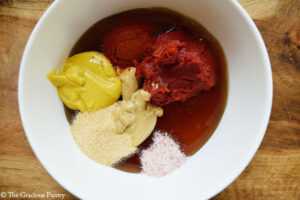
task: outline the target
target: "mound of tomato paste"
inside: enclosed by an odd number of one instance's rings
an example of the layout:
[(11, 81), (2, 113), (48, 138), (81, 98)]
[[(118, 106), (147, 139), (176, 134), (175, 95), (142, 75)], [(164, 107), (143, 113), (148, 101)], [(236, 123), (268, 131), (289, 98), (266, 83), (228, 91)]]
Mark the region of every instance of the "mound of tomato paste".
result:
[(141, 63), (136, 62), (135, 65), (137, 69), (136, 76), (144, 78), (143, 89), (147, 91), (151, 94), (151, 103), (157, 106), (163, 106), (175, 101), (184, 101), (198, 94), (202, 90), (210, 90), (216, 83), (216, 74), (215, 70), (216, 64), (211, 51), (206, 41), (193, 38), (182, 31), (178, 30), (162, 34), (157, 38), (153, 46), (153, 51), (151, 55), (146, 57)]
[(133, 66), (134, 60), (139, 62), (143, 60), (147, 55), (151, 54), (151, 47), (154, 43), (154, 39), (153, 34), (154, 34), (154, 30), (153, 26), (144, 19), (135, 18), (133, 19), (127, 19), (123, 21), (114, 27), (110, 32), (106, 34), (104, 41), (104, 51), (106, 56), (111, 60), (113, 64), (123, 68)]

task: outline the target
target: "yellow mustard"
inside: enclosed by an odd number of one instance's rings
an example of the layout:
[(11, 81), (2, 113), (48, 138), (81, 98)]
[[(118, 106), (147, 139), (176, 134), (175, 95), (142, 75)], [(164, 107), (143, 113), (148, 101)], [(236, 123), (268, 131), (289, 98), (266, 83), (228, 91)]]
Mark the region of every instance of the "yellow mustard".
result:
[(58, 94), (60, 98), (67, 107), (73, 110), (79, 110), (82, 112), (86, 111), (92, 112), (110, 105), (117, 101), (121, 94), (121, 83), (111, 62), (102, 54), (95, 52), (85, 52), (74, 55), (68, 59), (57, 75), (56, 68), (48, 74), (47, 77), (55, 87), (57, 87)]

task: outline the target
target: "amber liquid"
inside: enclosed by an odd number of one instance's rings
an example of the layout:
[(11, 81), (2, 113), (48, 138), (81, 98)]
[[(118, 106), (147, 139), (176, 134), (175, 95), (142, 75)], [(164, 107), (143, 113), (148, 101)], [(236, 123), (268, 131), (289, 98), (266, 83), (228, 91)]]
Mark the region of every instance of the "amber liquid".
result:
[[(159, 130), (163, 132), (167, 132), (180, 146), (183, 152), (188, 156), (192, 155), (201, 148), (201, 147), (210, 137), (218, 125), (222, 116), (226, 105), (228, 85), (227, 80), (227, 71), (226, 62), (222, 48), (216, 39), (203, 27), (195, 21), (173, 11), (161, 8), (151, 8), (147, 9), (137, 9), (128, 11), (105, 18), (93, 25), (79, 40), (75, 45), (71, 52), (71, 56), (78, 53), (88, 51), (97, 51), (103, 53), (103, 39), (105, 34), (114, 26), (126, 18), (138, 17), (147, 19), (155, 26), (157, 35), (173, 30), (179, 29), (189, 33), (200, 40), (207, 40), (214, 53), (214, 56), (217, 62), (217, 76), (218, 74), (217, 84), (210, 91), (202, 91), (196, 96), (184, 102), (175, 102), (163, 107), (164, 113), (162, 117), (158, 118), (157, 124), (154, 131)], [(149, 147), (152, 143), (153, 135), (150, 135), (138, 148), (137, 153), (117, 164), (115, 168), (130, 172), (141, 172), (141, 165), (139, 155), (141, 151)], [(77, 113), (65, 107), (67, 117), (70, 122)]]

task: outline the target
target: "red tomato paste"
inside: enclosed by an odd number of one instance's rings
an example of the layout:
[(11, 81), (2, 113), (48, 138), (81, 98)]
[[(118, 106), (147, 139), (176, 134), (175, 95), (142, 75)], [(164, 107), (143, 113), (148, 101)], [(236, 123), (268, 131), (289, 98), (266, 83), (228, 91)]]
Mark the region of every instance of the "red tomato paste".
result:
[(216, 84), (215, 60), (207, 43), (203, 40), (198, 40), (191, 37), (182, 31), (173, 31), (167, 33), (161, 34), (156, 40), (153, 46), (153, 53), (149, 56), (139, 63), (135, 63), (137, 69), (136, 76), (144, 78), (143, 89), (147, 91), (151, 94), (151, 103), (157, 106), (163, 106), (175, 101), (184, 101), (198, 94), (202, 90), (208, 90)]
[(106, 36), (104, 40), (104, 51), (106, 56), (111, 60), (114, 65), (121, 67), (129, 67), (134, 65), (134, 60), (140, 62), (145, 56), (149, 55), (154, 39), (153, 35), (154, 33), (154, 29), (152, 25), (143, 19), (136, 18), (134, 19), (128, 19), (122, 22), (113, 28)]

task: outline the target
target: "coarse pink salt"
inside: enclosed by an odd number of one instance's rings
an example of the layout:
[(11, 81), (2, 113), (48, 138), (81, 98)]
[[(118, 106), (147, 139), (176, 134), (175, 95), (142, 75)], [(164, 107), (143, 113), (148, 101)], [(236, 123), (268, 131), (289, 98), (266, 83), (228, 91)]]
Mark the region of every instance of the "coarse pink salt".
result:
[(142, 167), (143, 173), (144, 173), (150, 176), (159, 177), (169, 174), (186, 162), (187, 158), (184, 153), (181, 152), (180, 147), (167, 133), (162, 133), (158, 131), (154, 132), (153, 144), (147, 149), (142, 151), (140, 156)]

